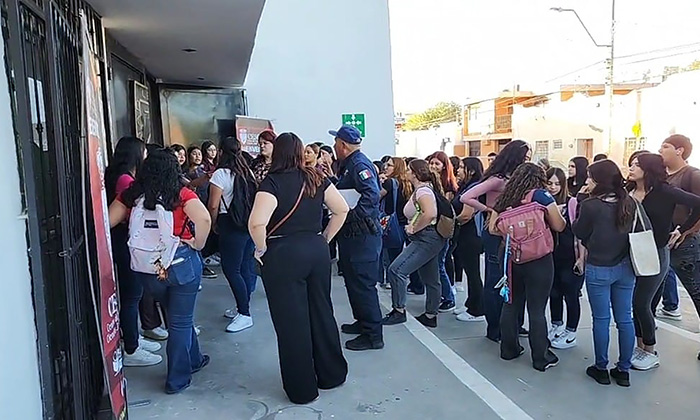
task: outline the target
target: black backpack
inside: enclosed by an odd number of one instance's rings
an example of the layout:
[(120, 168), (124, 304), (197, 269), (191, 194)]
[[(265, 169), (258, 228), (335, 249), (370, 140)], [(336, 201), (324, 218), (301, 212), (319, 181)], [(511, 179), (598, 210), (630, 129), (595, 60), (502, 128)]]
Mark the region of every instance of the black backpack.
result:
[(233, 222), (235, 227), (241, 230), (248, 230), (248, 222), (254, 201), (257, 185), (251, 172), (250, 177), (244, 177), (237, 175), (234, 176), (233, 197), (230, 206), (226, 209)]

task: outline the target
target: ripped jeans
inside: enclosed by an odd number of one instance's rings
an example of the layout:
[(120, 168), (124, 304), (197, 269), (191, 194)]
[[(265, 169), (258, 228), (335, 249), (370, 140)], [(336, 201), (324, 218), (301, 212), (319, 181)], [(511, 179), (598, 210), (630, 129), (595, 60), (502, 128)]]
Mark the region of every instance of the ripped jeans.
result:
[(682, 284), (685, 288), (695, 306), (697, 312), (700, 316), (700, 241), (698, 235), (690, 236), (677, 248), (671, 251), (671, 266)]

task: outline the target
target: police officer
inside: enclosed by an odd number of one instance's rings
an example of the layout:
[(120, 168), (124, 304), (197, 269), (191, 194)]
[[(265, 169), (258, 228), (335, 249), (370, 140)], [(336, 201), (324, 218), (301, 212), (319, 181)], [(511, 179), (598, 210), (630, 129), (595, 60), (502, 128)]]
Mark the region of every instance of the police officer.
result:
[(360, 131), (352, 126), (344, 125), (337, 131), (328, 131), (335, 139), (334, 149), (341, 163), (338, 180), (336, 187), (342, 192), (355, 190), (360, 196), (356, 205), (352, 206), (345, 223), (338, 236), (338, 243), (346, 287), (355, 323), (341, 325), (341, 332), (348, 334), (356, 334), (359, 336), (345, 343), (347, 349), (358, 351), (384, 348), (382, 332), (381, 316), (376, 286), (379, 280), (382, 242), (379, 221), (379, 211), (380, 193), (377, 173), (373, 163), (360, 151), (362, 139)]

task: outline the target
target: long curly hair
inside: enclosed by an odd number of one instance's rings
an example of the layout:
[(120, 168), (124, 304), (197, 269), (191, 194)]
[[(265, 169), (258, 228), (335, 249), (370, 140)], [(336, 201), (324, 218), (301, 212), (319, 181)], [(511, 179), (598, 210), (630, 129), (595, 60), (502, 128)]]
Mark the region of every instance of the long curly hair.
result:
[(116, 198), (116, 185), (119, 177), (125, 174), (138, 174), (143, 163), (146, 152), (146, 143), (135, 137), (122, 137), (118, 142), (109, 165), (105, 171), (105, 184), (108, 201), (110, 203)]
[(165, 149), (158, 149), (149, 154), (136, 176), (135, 182), (123, 194), (123, 202), (128, 207), (133, 207), (135, 202), (141, 197), (145, 197), (144, 207), (149, 210), (155, 210), (157, 204), (161, 204), (166, 210), (172, 211), (181, 204), (180, 193), (182, 186), (180, 182), (180, 170), (177, 159), (173, 153)]
[(426, 182), (430, 183), (435, 192), (444, 195), (444, 193), (442, 189), (442, 185), (436, 174), (430, 170), (429, 164), (426, 160), (420, 159), (414, 159), (409, 163), (409, 167), (414, 175), (418, 181), (422, 182)]
[(455, 175), (455, 171), (450, 159), (447, 154), (441, 151), (437, 151), (431, 155), (426, 159), (429, 163), (432, 159), (436, 159), (442, 163), (442, 170), (439, 178), (443, 188), (444, 192), (449, 192), (456, 193), (459, 189), (457, 181)]
[(392, 174), (389, 178), (397, 180), (399, 186), (398, 190), (402, 192), (404, 198), (408, 200), (413, 192), (413, 187), (408, 179), (407, 172), (407, 166), (402, 158), (392, 157), (390, 159), (394, 167)]
[(502, 178), (507, 178), (511, 176), (518, 166), (519, 166), (527, 160), (527, 155), (530, 150), (528, 143), (522, 140), (512, 140), (507, 144), (495, 158), (484, 174), (482, 180), (486, 180), (494, 176)]
[(633, 219), (636, 209), (636, 205), (633, 198), (628, 194), (624, 187), (624, 180), (621, 172), (618, 166), (611, 160), (606, 159), (601, 161), (595, 162), (588, 167), (588, 173), (591, 179), (595, 182), (595, 186), (591, 192), (589, 199), (597, 198), (601, 199), (612, 195), (617, 200), (616, 207), (616, 226), (623, 232), (628, 229)]
[(318, 190), (323, 183), (323, 176), (317, 168), (304, 165), (304, 146), (302, 141), (295, 133), (282, 133), (276, 138), (272, 156), (272, 165), (269, 172), (270, 174), (286, 172), (299, 171), (303, 176), (305, 192), (305, 196), (312, 198), (317, 194)]
[(547, 180), (544, 170), (538, 165), (533, 163), (528, 162), (520, 165), (512, 174), (505, 186), (504, 191), (498, 199), (493, 209), (499, 213), (509, 208), (517, 207), (522, 204), (522, 200), (529, 191), (536, 189), (545, 189)]

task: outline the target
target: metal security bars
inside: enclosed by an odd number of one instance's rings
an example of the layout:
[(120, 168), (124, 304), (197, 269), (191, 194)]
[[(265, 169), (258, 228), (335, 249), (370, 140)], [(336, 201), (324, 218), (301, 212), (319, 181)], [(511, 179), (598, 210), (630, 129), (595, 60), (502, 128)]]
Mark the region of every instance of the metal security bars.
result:
[(96, 419), (98, 408), (105, 394), (98, 334), (93, 313), (90, 283), (86, 254), (88, 243), (83, 227), (83, 204), (82, 189), (85, 179), (81, 165), (82, 105), (80, 11), (85, 9), (96, 50), (102, 52), (102, 30), (99, 17), (81, 0), (0, 0), (2, 4), (2, 33), (5, 40), (6, 69), (9, 76), (16, 138), (27, 216), (29, 251), (38, 336), (44, 419)]

